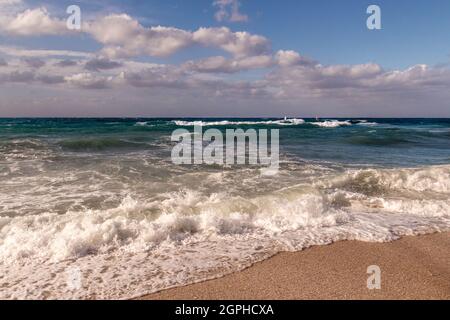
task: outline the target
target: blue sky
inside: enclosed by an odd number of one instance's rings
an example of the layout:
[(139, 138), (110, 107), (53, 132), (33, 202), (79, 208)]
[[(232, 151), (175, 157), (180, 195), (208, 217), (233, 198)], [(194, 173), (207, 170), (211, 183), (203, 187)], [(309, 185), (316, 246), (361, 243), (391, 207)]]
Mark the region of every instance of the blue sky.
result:
[[(365, 1), (361, 0), (331, 1), (327, 0), (284, 0), (280, 1), (264, 0), (241, 0), (241, 11), (249, 15), (249, 21), (241, 23), (221, 23), (214, 19), (214, 8), (211, 0), (182, 1), (178, 0), (152, 0), (114, 1), (98, 0), (96, 1), (29, 1), (30, 5), (53, 7), (59, 14), (63, 15), (68, 5), (78, 4), (90, 15), (105, 13), (126, 13), (137, 18), (144, 26), (162, 25), (194, 30), (201, 26), (216, 26), (227, 25), (236, 30), (244, 29), (250, 32), (263, 35), (270, 39), (274, 49), (291, 49), (313, 57), (327, 64), (351, 64), (371, 62), (379, 63), (387, 68), (404, 68), (414, 64), (434, 64), (449, 63), (450, 56), (450, 2), (445, 0), (394, 0)], [(382, 10), (382, 21), (383, 29), (379, 31), (369, 31), (366, 26), (366, 9), (371, 4), (378, 4)], [(42, 46), (42, 39), (35, 40), (27, 39), (23, 41), (37, 47)], [(94, 43), (91, 48), (96, 48)]]
[[(71, 100), (80, 90), (90, 101), (83, 101), (82, 115), (101, 115), (90, 107), (109, 90), (136, 92), (135, 110), (123, 110), (120, 96), (110, 110), (101, 111), (106, 115), (152, 115), (158, 116), (170, 109), (169, 115), (261, 115), (306, 114), (388, 116), (397, 115), (428, 116), (421, 106), (431, 103), (430, 116), (450, 115), (450, 106), (445, 103), (450, 55), (450, 2), (445, 0), (388, 1), (270, 0), (213, 0), (180, 1), (175, 0), (119, 1), (114, 0), (72, 1), (0, 0), (0, 65), (0, 89), (6, 98), (0, 104), (0, 115), (13, 115), (18, 106), (24, 116), (54, 113), (54, 107), (48, 107), (49, 101)], [(66, 7), (74, 4), (79, 5), (82, 11), (83, 29), (75, 34), (60, 29), (67, 16)], [(52, 55), (32, 50), (55, 50), (74, 51), (90, 54), (74, 62), (78, 68), (56, 70), (58, 60), (74, 60), (74, 56)], [(140, 40), (130, 40), (127, 33), (112, 41), (107, 17), (115, 17), (117, 25), (133, 23), (132, 35)], [(380, 5), (382, 16), (382, 30), (368, 30), (366, 8), (372, 4)], [(41, 97), (26, 97), (18, 95), (24, 85), (36, 87)], [(220, 27), (229, 43), (214, 39)], [(24, 105), (31, 101), (42, 108), (37, 112)], [(149, 98), (157, 100), (150, 109), (144, 109)], [(173, 100), (174, 91), (185, 98), (177, 102)], [(202, 38), (197, 40), (200, 27), (207, 28)], [(63, 110), (55, 114), (70, 115), (75, 111)], [(31, 63), (29, 59), (42, 60), (42, 64)], [(217, 17), (220, 9), (226, 14), (221, 18)], [(245, 36), (240, 41), (238, 32), (244, 32)], [(262, 100), (268, 106), (258, 109)], [(229, 107), (231, 97), (236, 108)], [(25, 10), (32, 11), (19, 19)], [(206, 96), (199, 104), (200, 93)], [(412, 105), (410, 110), (404, 108), (405, 104)], [(95, 62), (100, 66), (89, 69)], [(248, 110), (238, 113), (246, 105)], [(232, 19), (233, 9), (238, 14)], [(160, 25), (164, 30), (155, 30)]]

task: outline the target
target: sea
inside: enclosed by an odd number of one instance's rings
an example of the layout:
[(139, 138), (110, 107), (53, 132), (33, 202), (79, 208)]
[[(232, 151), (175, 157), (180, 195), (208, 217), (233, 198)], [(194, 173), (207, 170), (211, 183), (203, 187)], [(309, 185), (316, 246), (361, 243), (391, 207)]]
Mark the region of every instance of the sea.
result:
[[(389, 242), (408, 236), (450, 231), (450, 119), (303, 119), (297, 118), (275, 119), (149, 119), (145, 118), (0, 119), (0, 299), (129, 299), (165, 289), (217, 278), (241, 270), (281, 252), (303, 250), (307, 248), (347, 240), (374, 242)], [(279, 171), (273, 172), (261, 165), (176, 165), (171, 161), (172, 132), (177, 129), (193, 130), (193, 125), (219, 129), (279, 129), (280, 149)]]

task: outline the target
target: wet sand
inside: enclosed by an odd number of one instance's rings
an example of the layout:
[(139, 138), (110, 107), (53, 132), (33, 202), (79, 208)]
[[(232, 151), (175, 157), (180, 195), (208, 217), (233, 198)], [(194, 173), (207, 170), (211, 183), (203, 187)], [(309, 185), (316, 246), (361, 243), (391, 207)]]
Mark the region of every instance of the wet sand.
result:
[[(218, 279), (187, 286), (167, 290), (142, 297), (147, 300), (170, 299), (216, 299), (220, 300), (227, 299), (247, 300), (260, 299), (406, 299), (450, 299), (450, 232), (416, 237), (407, 237), (391, 243), (369, 243), (353, 241), (340, 242), (327, 246), (314, 247), (297, 253), (281, 253), (270, 259), (256, 264), (248, 269)], [(381, 267), (381, 290), (368, 290), (367, 285), (368, 276), (367, 269), (371, 264)]]

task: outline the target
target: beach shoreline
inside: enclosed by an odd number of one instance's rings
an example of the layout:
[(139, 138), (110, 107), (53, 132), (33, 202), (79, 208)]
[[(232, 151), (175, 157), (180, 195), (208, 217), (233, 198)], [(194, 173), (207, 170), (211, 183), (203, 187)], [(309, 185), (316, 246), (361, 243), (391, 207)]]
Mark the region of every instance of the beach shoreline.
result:
[[(300, 252), (284, 252), (244, 270), (221, 278), (166, 290), (138, 298), (144, 300), (266, 300), (350, 299), (354, 300), (365, 299), (417, 299), (421, 300), (434, 299), (450, 300), (450, 232), (408, 237), (389, 243), (373, 243), (354, 241), (342, 241), (326, 246), (316, 246)], [(371, 265), (379, 266), (381, 270), (381, 290), (368, 290), (367, 285), (369, 275), (366, 270)]]

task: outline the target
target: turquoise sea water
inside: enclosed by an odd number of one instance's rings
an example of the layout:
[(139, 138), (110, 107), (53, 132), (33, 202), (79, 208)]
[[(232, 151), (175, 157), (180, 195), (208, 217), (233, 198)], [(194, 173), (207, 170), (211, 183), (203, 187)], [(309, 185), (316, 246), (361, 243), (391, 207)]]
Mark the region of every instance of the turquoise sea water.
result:
[(444, 164), (450, 162), (450, 119), (305, 119), (304, 123), (289, 123), (289, 118), (285, 125), (276, 124), (280, 119), (103, 119), (0, 119), (0, 145), (3, 157), (7, 156), (9, 151), (22, 151), (26, 153), (35, 150), (44, 150), (51, 151), (53, 155), (73, 153), (102, 153), (106, 155), (139, 152), (170, 157), (170, 151), (167, 147), (167, 137), (171, 135), (172, 131), (181, 127), (190, 129), (192, 124), (203, 123), (206, 129), (213, 127), (223, 130), (227, 128), (258, 129), (264, 128), (281, 130), (281, 151), (297, 160), (332, 161), (343, 163), (390, 166), (402, 166)]

